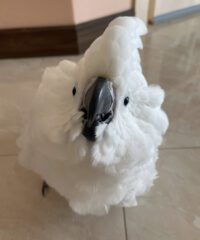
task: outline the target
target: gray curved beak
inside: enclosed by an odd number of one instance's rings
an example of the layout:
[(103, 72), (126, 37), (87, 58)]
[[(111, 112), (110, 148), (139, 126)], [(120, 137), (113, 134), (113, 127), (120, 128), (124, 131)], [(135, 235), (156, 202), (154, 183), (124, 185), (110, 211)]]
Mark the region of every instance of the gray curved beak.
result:
[(83, 119), (83, 127), (82, 134), (90, 141), (95, 141), (96, 139), (96, 127), (103, 123), (108, 124), (110, 123), (113, 118), (114, 113), (115, 101), (114, 91), (112, 85), (112, 84), (108, 79), (101, 77), (97, 77), (92, 82), (84, 92), (80, 110), (84, 112)]

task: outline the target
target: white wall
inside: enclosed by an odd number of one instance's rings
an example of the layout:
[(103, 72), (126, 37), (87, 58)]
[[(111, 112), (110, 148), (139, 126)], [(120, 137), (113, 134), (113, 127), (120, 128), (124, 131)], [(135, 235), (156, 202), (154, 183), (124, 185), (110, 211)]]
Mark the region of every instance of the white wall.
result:
[(160, 15), (174, 11), (189, 7), (194, 6), (198, 4), (200, 4), (200, 0), (135, 0), (135, 2), (136, 16), (140, 17), (142, 19), (146, 22), (148, 22), (148, 20), (152, 20), (155, 17), (159, 15)]
[(148, 20), (148, 14), (149, 4), (150, 0), (135, 0), (135, 8), (136, 16), (140, 18), (145, 22), (149, 21)]
[(155, 8), (154, 12), (154, 16), (156, 16), (167, 13), (177, 10), (185, 8), (196, 5), (196, 4), (200, 4), (200, 0), (156, 0)]

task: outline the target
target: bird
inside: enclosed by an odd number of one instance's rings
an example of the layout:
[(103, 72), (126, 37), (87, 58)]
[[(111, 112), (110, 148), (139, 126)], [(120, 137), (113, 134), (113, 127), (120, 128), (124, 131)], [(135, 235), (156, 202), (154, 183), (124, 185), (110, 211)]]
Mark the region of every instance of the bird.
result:
[(45, 196), (50, 186), (66, 199), (74, 212), (81, 215), (91, 214), (100, 216), (108, 213), (112, 206), (128, 207), (137, 206), (139, 197), (149, 191), (158, 175), (156, 168), (159, 149), (169, 124), (168, 118), (162, 107), (165, 95), (164, 89), (157, 85), (148, 85), (142, 71), (139, 49), (143, 48), (141, 37), (147, 33), (147, 29), (143, 21), (135, 17), (118, 17), (111, 21), (103, 33), (88, 48), (78, 62), (63, 60), (55, 66), (47, 67), (44, 71), (41, 82), (37, 90), (25, 125), (17, 141), (19, 149), (19, 163), (24, 167), (33, 171), (43, 179), (42, 192)]

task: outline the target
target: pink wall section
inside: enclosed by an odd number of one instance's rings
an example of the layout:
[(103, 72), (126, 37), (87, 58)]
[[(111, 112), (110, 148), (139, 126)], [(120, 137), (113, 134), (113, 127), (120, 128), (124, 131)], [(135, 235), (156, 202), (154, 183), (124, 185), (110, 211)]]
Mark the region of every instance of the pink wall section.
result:
[(73, 14), (71, 0), (0, 0), (0, 29), (7, 28), (29, 27), (42, 26), (47, 26), (64, 25), (69, 24), (67, 25), (73, 24)]
[(126, 10), (130, 9), (132, 5), (132, 0), (0, 0), (0, 29), (2, 29), (28, 27), (56, 26), (65, 25), (70, 25), (85, 22), (94, 19)]
[(75, 23), (80, 23), (88, 21), (92, 19), (94, 19), (120, 12), (130, 9), (131, 9), (133, 0), (73, 0), (74, 18)]

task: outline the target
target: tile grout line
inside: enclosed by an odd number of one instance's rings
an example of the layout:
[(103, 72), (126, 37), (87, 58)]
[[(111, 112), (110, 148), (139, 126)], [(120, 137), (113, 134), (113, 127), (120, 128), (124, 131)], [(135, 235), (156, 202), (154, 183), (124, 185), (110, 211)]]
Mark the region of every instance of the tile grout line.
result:
[(17, 158), (18, 154), (0, 154), (0, 157), (7, 157), (16, 156)]
[(125, 240), (128, 240), (128, 236), (127, 227), (126, 214), (124, 206), (122, 209), (123, 211), (123, 216), (124, 228), (125, 236)]
[(188, 147), (165, 147), (159, 148), (160, 151), (165, 150), (180, 150), (195, 149), (200, 149), (200, 146), (192, 146), (194, 147), (190, 146)]
[[(163, 147), (159, 148), (160, 151), (165, 150), (177, 150), (192, 149), (200, 149), (200, 146), (187, 146), (189, 147), (185, 146), (181, 147), (182, 146), (178, 147)], [(8, 154), (10, 153), (5, 154), (1, 153), (3, 154), (0, 153), (0, 157), (3, 156), (18, 156), (19, 153), (18, 152), (16, 153), (12, 153)]]

